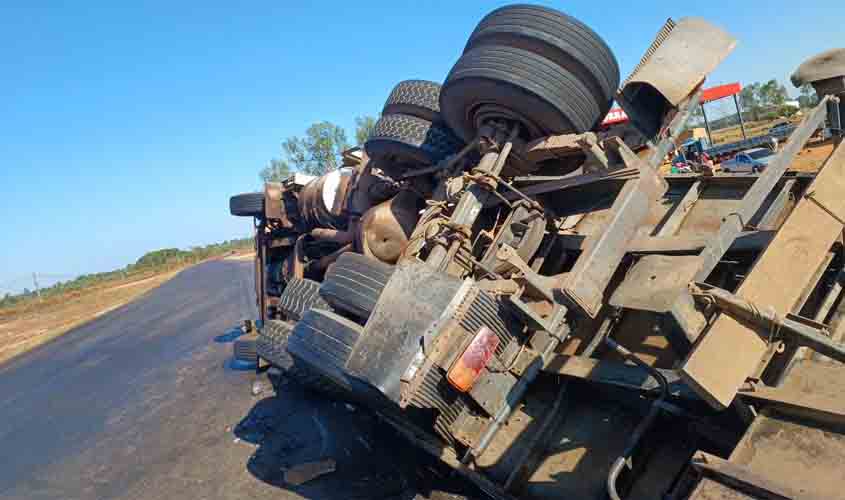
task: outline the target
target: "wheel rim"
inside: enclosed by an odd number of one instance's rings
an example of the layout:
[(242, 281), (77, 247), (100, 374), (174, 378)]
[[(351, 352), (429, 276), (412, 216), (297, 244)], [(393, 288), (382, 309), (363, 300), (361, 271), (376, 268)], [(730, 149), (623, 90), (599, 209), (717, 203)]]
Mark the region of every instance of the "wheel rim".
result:
[(476, 130), (480, 130), (484, 124), (496, 121), (505, 121), (511, 124), (515, 123), (520, 125), (520, 136), (532, 137), (536, 137), (544, 135), (540, 127), (525, 115), (499, 105), (492, 103), (481, 103), (468, 110), (467, 115), (467, 121), (474, 124)]

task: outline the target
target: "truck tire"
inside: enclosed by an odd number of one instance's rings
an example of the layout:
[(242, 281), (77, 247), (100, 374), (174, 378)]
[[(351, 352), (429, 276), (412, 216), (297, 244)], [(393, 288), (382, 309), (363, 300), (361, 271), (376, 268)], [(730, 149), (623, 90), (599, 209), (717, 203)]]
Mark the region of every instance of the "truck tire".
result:
[(496, 9), (483, 18), (470, 36), (464, 52), (483, 45), (501, 45), (524, 49), (546, 58), (566, 69), (588, 88), (596, 101), (602, 104), (602, 118), (611, 105), (620, 80), (620, 74), (617, 60), (603, 39), (585, 24), (572, 17), (554, 9), (531, 5), (513, 5)]
[(369, 157), (377, 160), (384, 161), (385, 165), (394, 164), (403, 164), (410, 167), (434, 164), (458, 151), (461, 147), (461, 143), (444, 125), (435, 123), (425, 119), (405, 114), (384, 114), (376, 123), (364, 147)]
[(288, 280), (287, 285), (279, 298), (279, 302), (278, 306), (288, 319), (295, 321), (299, 321), (305, 312), (313, 308), (329, 309), (329, 305), (320, 297), (320, 283), (312, 280), (293, 277)]
[(352, 395), (352, 384), (345, 372), (345, 366), (355, 344), (364, 329), (350, 320), (329, 311), (318, 309), (313, 309), (306, 312), (293, 329), (288, 339), (287, 349), (294, 362), (288, 374), (300, 384), (310, 389), (346, 399)]
[(319, 290), (320, 296), (329, 304), (337, 310), (345, 312), (365, 321), (369, 318), (386, 284), (393, 272), (393, 266), (360, 254), (348, 252), (343, 254), (329, 268)]
[(572, 73), (549, 59), (523, 49), (505, 46), (481, 45), (470, 50), (461, 56), (448, 75), (441, 93), (441, 113), (447, 124), (465, 141), (472, 141), (482, 123), (491, 119), (511, 121), (521, 124), (520, 136), (525, 140), (532, 140), (549, 135), (567, 133), (582, 133), (593, 128), (602, 117), (606, 106), (594, 97), (587, 86)]
[(235, 195), (230, 198), (230, 213), (235, 216), (256, 217), (263, 217), (265, 212), (264, 203), (264, 192), (255, 192), (253, 193), (246, 193)]
[(287, 345), (289, 336), (293, 328), (291, 324), (278, 320), (267, 320), (258, 335), (256, 342), (256, 351), (258, 356), (284, 371), (289, 370), (293, 363), (291, 358), (287, 351)]
[(382, 114), (402, 114), (412, 116), (436, 123), (442, 120), (440, 116), (439, 97), (441, 84), (423, 80), (407, 80), (399, 83), (393, 88), (384, 106)]

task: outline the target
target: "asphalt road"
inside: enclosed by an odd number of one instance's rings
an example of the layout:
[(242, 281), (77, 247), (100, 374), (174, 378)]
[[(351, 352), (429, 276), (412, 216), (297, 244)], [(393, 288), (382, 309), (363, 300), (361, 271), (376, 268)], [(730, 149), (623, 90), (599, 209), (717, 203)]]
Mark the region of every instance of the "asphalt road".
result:
[[(255, 316), (251, 262), (217, 261), (190, 268), (153, 292), (0, 366), (0, 498), (55, 499), (221, 499), (260, 498), (369, 499), (459, 498), (464, 487), (437, 464), (417, 452), (366, 412), (314, 397), (283, 379), (275, 392), (264, 375), (228, 369), (231, 344), (214, 341), (242, 319)], [(329, 459), (336, 460), (336, 471), (297, 487), (285, 483), (284, 471), (301, 463)], [(250, 390), (254, 379), (262, 382), (266, 390), (255, 396)]]

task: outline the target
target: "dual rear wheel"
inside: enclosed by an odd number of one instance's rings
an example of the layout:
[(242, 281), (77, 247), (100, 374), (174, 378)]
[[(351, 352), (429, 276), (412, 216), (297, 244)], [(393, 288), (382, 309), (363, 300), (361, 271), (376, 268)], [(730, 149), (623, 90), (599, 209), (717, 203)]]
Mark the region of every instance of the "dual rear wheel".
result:
[(422, 80), (409, 80), (398, 83), (392, 90), (384, 106), (382, 113), (364, 146), (369, 157), (377, 161), (380, 167), (391, 175), (400, 175), (409, 170), (436, 163), (457, 152), (463, 145), (442, 120), (439, 104), (440, 84)]
[(415, 80), (402, 82), (393, 89), (384, 107), (382, 116), (365, 146), (368, 155), (385, 165), (402, 165), (402, 170), (435, 163), (457, 152), (464, 143), (472, 141), (483, 123), (492, 119), (519, 123), (522, 139), (530, 140), (552, 134), (580, 133), (593, 129), (609, 110), (620, 79), (617, 61), (605, 42), (583, 23), (556, 10), (538, 6), (514, 5), (495, 10), (482, 19), (471, 35), (463, 53), (450, 71), (442, 87), (434, 82)]
[(289, 321), (269, 320), (259, 334), (257, 342), (257, 352), (259, 356), (286, 372), (288, 377), (307, 388), (339, 398), (351, 400), (354, 382), (344, 375), (344, 368), (353, 347), (363, 330), (362, 324), (366, 322), (392, 273), (393, 267), (371, 258), (356, 253), (345, 253), (330, 267), (322, 284), (307, 280), (291, 281), (282, 296)]

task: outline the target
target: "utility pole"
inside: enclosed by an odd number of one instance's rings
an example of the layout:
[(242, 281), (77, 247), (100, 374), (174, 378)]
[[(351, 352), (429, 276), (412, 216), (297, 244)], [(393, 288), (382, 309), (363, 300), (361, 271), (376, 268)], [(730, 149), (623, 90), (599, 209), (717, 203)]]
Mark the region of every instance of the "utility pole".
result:
[(739, 102), (737, 98), (737, 94), (733, 94), (733, 99), (735, 104), (739, 119), (743, 140), (747, 140), (747, 136), (742, 111)]
[(700, 105), (708, 139), (711, 148), (713, 145), (713, 141), (710, 127), (709, 123), (704, 106), (703, 102), (701, 105), (700, 103)]
[(37, 275), (34, 271), (32, 274), (34, 286), (36, 293), (37, 296), (40, 302), (42, 299), (40, 289), (37, 279)]

